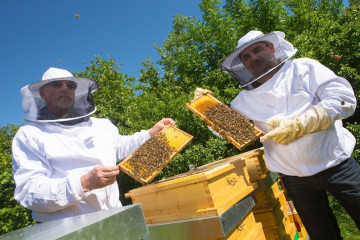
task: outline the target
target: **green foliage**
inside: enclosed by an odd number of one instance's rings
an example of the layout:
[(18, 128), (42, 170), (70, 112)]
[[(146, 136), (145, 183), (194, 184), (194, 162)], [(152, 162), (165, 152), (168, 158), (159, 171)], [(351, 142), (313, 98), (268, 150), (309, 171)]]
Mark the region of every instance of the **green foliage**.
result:
[(98, 56), (94, 58), (96, 59), (91, 61), (89, 66), (86, 67), (86, 70), (75, 74), (75, 76), (80, 76), (95, 79), (99, 85), (99, 89), (94, 94), (94, 100), (97, 108), (96, 117), (107, 118), (115, 124), (123, 134), (128, 134), (130, 126), (126, 125), (126, 120), (123, 115), (123, 112), (126, 111), (128, 105), (135, 93), (133, 86), (135, 79), (127, 76), (119, 72), (120, 67), (115, 60), (111, 59), (106, 60), (102, 59)]
[[(142, 129), (147, 129), (163, 117), (172, 117), (180, 129), (194, 136), (192, 143), (173, 159), (169, 165), (156, 177), (154, 181), (166, 178), (188, 171), (190, 164), (199, 166), (241, 153), (227, 141), (213, 135), (199, 118), (185, 107), (186, 103), (192, 99), (195, 88), (200, 87), (212, 90), (215, 97), (227, 104), (239, 93), (238, 83), (225, 73), (220, 72), (219, 63), (236, 48), (238, 39), (249, 31), (255, 29), (267, 32), (278, 30), (285, 32), (286, 38), (299, 50), (295, 57), (309, 57), (318, 60), (351, 83), (359, 100), (360, 94), (360, 43), (359, 1), (350, 1), (350, 7), (344, 8), (341, 0), (227, 0), (223, 2), (219, 0), (202, 0), (199, 6), (202, 13), (202, 19), (177, 15), (173, 17), (173, 28), (162, 46), (155, 46), (160, 56), (160, 61), (154, 62), (149, 58), (143, 61), (139, 79), (122, 74), (118, 63), (110, 58), (105, 60), (97, 57), (81, 72), (75, 75), (96, 79), (100, 87), (94, 95), (97, 111), (96, 116), (110, 119), (118, 127), (121, 134), (131, 134)], [(1, 202), (7, 202), (0, 209), (2, 218), (7, 217), (11, 220), (1, 220), (0, 228), (3, 233), (32, 223), (29, 213), (16, 204), (12, 198), (14, 186), (11, 177), (11, 162), (10, 143), (16, 128), (11, 125), (0, 131), (0, 156), (2, 171)], [(331, 201), (346, 239), (356, 239), (348, 216), (335, 201)], [(126, 175), (121, 173), (118, 178), (121, 200), (125, 205), (131, 203), (131, 199), (125, 199), (124, 194), (141, 185)], [(360, 162), (359, 144), (360, 140), (360, 130), (357, 122), (360, 117), (358, 107), (353, 117), (346, 119), (345, 124), (358, 140), (353, 155)], [(241, 151), (245, 152), (261, 146), (258, 142)]]
[[(322, 0), (301, 0), (297, 1), (291, 0), (284, 0), (287, 7), (293, 14), (287, 19), (286, 24), (289, 26), (286, 31), (288, 39), (299, 49), (296, 57), (307, 57), (315, 59), (319, 61), (331, 69), (339, 75), (347, 79), (352, 85), (359, 100), (360, 97), (360, 74), (359, 70), (360, 58), (360, 45), (358, 40), (360, 39), (360, 4), (355, 2), (348, 8), (343, 8), (341, 0), (326, 1)], [(352, 123), (360, 118), (359, 105), (354, 115), (345, 121)]]
[(0, 235), (6, 233), (13, 231), (19, 228), (27, 226), (33, 224), (34, 222), (31, 217), (31, 212), (20, 205), (15, 201), (14, 196), (14, 190), (15, 186), (14, 181), (12, 176), (11, 153), (11, 147), (12, 139), (18, 130), (18, 126), (14, 124), (9, 124), (5, 126), (0, 128)]
[(354, 222), (343, 207), (342, 207), (336, 199), (329, 194), (328, 196), (330, 204), (331, 207), (337, 219), (337, 221), (341, 230), (341, 234), (344, 240), (360, 240), (360, 238), (359, 231)]
[(348, 124), (347, 129), (355, 136), (356, 140), (356, 144), (353, 152), (353, 156), (359, 163), (360, 165), (360, 125), (358, 124)]

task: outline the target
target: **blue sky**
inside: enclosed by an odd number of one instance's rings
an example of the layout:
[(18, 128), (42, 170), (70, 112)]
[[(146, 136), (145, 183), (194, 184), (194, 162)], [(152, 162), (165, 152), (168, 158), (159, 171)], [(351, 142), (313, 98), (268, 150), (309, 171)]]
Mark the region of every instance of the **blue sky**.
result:
[[(0, 95), (1, 108), (0, 127), (12, 122), (18, 124), (23, 122), (20, 89), (26, 85), (41, 80), (42, 74), (50, 67), (56, 67), (78, 72), (84, 69), (96, 55), (106, 59), (108, 56), (122, 64), (119, 71), (130, 76), (138, 77), (142, 61), (149, 57), (153, 60), (158, 60), (158, 55), (153, 46), (155, 44), (162, 46), (172, 28), (172, 22), (174, 15), (179, 14), (186, 16), (193, 16), (201, 20), (201, 13), (198, 5), (202, 0), (56, 0), (0, 0), (0, 72), (2, 87), (2, 91)], [(80, 17), (76, 18), (77, 13)]]
[[(139, 70), (142, 61), (149, 57), (153, 60), (158, 60), (158, 55), (153, 45), (156, 44), (161, 47), (172, 29), (172, 20), (175, 15), (193, 16), (197, 19), (201, 20), (201, 13), (198, 6), (201, 0), (0, 0), (0, 72), (2, 87), (2, 91), (0, 95), (0, 127), (10, 123), (21, 124), (23, 120), (22, 114), (20, 89), (26, 85), (41, 80), (42, 74), (50, 67), (57, 67), (77, 72), (85, 69), (96, 56), (107, 59), (107, 55), (121, 64), (120, 71), (130, 76), (139, 77)], [(344, 1), (347, 6), (348, 1)], [(80, 17), (76, 18), (77, 13)]]

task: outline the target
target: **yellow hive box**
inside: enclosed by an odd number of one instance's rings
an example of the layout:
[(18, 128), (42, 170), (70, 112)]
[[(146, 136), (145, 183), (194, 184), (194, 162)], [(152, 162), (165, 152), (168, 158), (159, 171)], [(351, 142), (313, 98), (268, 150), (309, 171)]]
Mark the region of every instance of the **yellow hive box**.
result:
[[(257, 181), (266, 177), (268, 172), (269, 172), (267, 168), (266, 167), (264, 153), (264, 148), (262, 147), (237, 155), (235, 156), (240, 158), (245, 161), (245, 165), (250, 178), (250, 182), (255, 183), (257, 183)], [(231, 158), (217, 161), (218, 163), (227, 161)]]
[(281, 238), (279, 238), (278, 231), (278, 227), (270, 227), (266, 228), (263, 228), (264, 234), (265, 234), (266, 240), (281, 240)]
[(244, 160), (241, 160), (242, 156), (238, 155), (220, 161), (211, 163), (182, 174), (129, 191), (124, 197), (131, 197), (133, 203), (141, 203), (147, 223), (156, 223), (221, 215), (225, 211), (249, 194), (255, 190), (249, 180), (249, 176), (246, 169)]
[(210, 238), (205, 240), (232, 240), (245, 239), (244, 237), (254, 228), (256, 228), (255, 224), (256, 225), (257, 224), (255, 221), (254, 215), (251, 211), (240, 223), (236, 225), (236, 226), (226, 237), (220, 238)]
[[(169, 146), (174, 148), (174, 151), (169, 157), (164, 164), (152, 171), (151, 175), (145, 178), (139, 177), (139, 175), (135, 173), (133, 167), (129, 161), (131, 158), (139, 149), (119, 163), (118, 165), (121, 171), (122, 171), (128, 175), (144, 185), (148, 183), (155, 178), (158, 173), (187, 145), (192, 141), (193, 137), (185, 132), (175, 127), (176, 126), (169, 125), (160, 132), (161, 133), (165, 134), (166, 138), (168, 142)], [(143, 168), (147, 169), (146, 163), (141, 163)]]
[(299, 239), (297, 240), (303, 240), (307, 239), (307, 237), (308, 235), (306, 230), (305, 227), (302, 226), (301, 228), (301, 232), (297, 232), (297, 233), (299, 237)]
[[(288, 201), (287, 204), (286, 209), (286, 213), (289, 218), (290, 222), (293, 223), (294, 223), (294, 217), (297, 221), (298, 223), (301, 227), (305, 227), (304, 226), (294, 206), (293, 205), (292, 201)], [(291, 204), (291, 209), (289, 205)]]
[[(214, 123), (209, 120), (205, 115), (206, 109), (210, 107), (214, 107), (219, 103), (223, 103), (217, 99), (210, 94), (207, 94), (202, 96), (187, 103), (186, 105), (189, 110), (193, 112), (209, 126), (215, 129), (216, 129)], [(254, 126), (253, 125), (253, 129), (256, 135), (256, 139), (248, 139), (250, 140), (243, 142), (245, 143), (239, 143), (233, 138), (227, 135), (226, 138), (227, 140), (240, 150), (252, 143), (254, 141), (265, 133), (256, 127)]]
[(275, 227), (277, 226), (277, 222), (273, 211), (272, 210), (270, 211), (258, 213), (255, 214), (255, 218), (256, 222), (261, 222), (264, 228), (271, 227)]
[(259, 240), (267, 240), (264, 233), (263, 229), (263, 225), (262, 227), (261, 223), (257, 223), (253, 225), (255, 226), (246, 234), (246, 235), (239, 239), (240, 240), (246, 240), (250, 239)]
[(248, 156), (245, 160), (245, 163), (249, 173), (251, 182), (255, 182), (262, 179), (266, 178), (269, 171), (268, 170), (266, 166), (264, 148), (262, 147), (253, 151), (253, 154)]
[(279, 189), (278, 184), (276, 181), (268, 188), (266, 189), (261, 182), (262, 181), (257, 181), (257, 186), (259, 187), (255, 189), (255, 194), (257, 201), (257, 202), (253, 210), (256, 213), (264, 212), (265, 211), (269, 211), (270, 209), (274, 209), (277, 205), (281, 204), (280, 199), (279, 199), (282, 194), (283, 196), (283, 191)]
[(254, 240), (252, 239), (259, 240), (268, 240), (266, 237), (263, 229), (261, 223), (258, 223), (254, 222), (245, 229), (237, 227), (226, 237), (225, 238), (209, 239), (202, 239), (205, 240)]
[(284, 225), (285, 232), (287, 235), (294, 236), (296, 231), (296, 226), (292, 223), (291, 223), (289, 218), (288, 216), (284, 216), (283, 220), (282, 221), (283, 227)]
[(274, 207), (278, 204), (279, 204), (279, 199), (274, 197), (274, 196), (269, 194), (270, 191), (269, 190), (265, 192), (264, 191), (258, 192), (260, 191), (255, 191), (255, 196), (257, 201), (255, 207), (254, 205), (253, 212), (256, 213), (260, 213), (265, 212), (272, 211)]
[(278, 198), (282, 209), (283, 209), (285, 215), (286, 212), (284, 211), (287, 211), (287, 201), (285, 195), (283, 191), (279, 192)]

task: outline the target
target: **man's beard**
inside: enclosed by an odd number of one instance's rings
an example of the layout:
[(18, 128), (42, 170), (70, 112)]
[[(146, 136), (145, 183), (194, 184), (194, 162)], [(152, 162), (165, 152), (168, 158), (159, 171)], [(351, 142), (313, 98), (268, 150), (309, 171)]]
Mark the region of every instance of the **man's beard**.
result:
[(258, 77), (265, 73), (276, 66), (277, 65), (277, 61), (275, 57), (271, 59), (269, 59), (265, 57), (260, 57), (258, 60), (253, 63), (253, 66), (258, 66), (256, 65), (261, 64), (261, 66), (256, 67), (252, 68), (254, 69), (253, 75), (255, 76), (253, 77)]
[(59, 109), (65, 110), (69, 110), (73, 107), (74, 103), (74, 97), (72, 95), (66, 94), (64, 95), (59, 97), (57, 101), (57, 105)]

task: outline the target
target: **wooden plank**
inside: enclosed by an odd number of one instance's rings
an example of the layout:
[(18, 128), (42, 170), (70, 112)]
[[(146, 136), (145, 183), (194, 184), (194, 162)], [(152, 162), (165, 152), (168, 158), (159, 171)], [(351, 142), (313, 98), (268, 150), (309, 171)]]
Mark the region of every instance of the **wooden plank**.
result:
[(226, 239), (229, 240), (236, 240), (244, 238), (244, 236), (245, 236), (255, 227), (256, 223), (254, 216), (255, 215), (251, 212), (242, 222), (238, 224), (232, 232), (228, 235)]
[[(141, 172), (135, 172), (133, 166), (130, 161), (135, 154), (142, 148), (142, 146), (137, 150), (118, 164), (120, 170), (142, 184), (147, 184), (154, 179), (159, 172), (181, 151), (192, 141), (193, 137), (185, 132), (175, 127), (175, 126), (170, 125), (151, 138), (154, 138), (160, 134), (165, 134), (166, 139), (169, 146), (173, 148), (174, 151), (171, 154), (167, 159), (165, 159), (164, 163), (157, 165), (154, 170), (151, 171), (150, 175), (143, 176)], [(148, 162), (139, 159), (137, 163), (138, 164), (142, 165), (140, 171), (145, 172), (146, 170), (151, 169)]]
[(277, 225), (276, 219), (273, 211), (269, 211), (267, 212), (257, 213), (255, 214), (255, 218), (256, 222), (260, 222), (263, 226), (264, 227), (276, 227)]
[(230, 235), (234, 230), (238, 226), (251, 214), (251, 210), (255, 203), (253, 194), (250, 194), (232, 206), (222, 214), (218, 216), (214, 216), (176, 221), (152, 224), (148, 224), (149, 232), (149, 236), (148, 240), (182, 240), (186, 239), (188, 240), (211, 239), (222, 239)]
[[(305, 227), (304, 226), (294, 206), (293, 205), (292, 201), (288, 201), (286, 207), (286, 213), (289, 218), (289, 219), (291, 223), (294, 223), (294, 218), (295, 218), (301, 227)], [(291, 209), (289, 205), (291, 204)]]
[(283, 196), (283, 192), (278, 188), (278, 184), (277, 182), (273, 182), (272, 186), (264, 191), (260, 191), (259, 188), (255, 190), (255, 194), (257, 201), (253, 211), (257, 213), (263, 212), (268, 210), (269, 209), (275, 209), (276, 206), (281, 204), (279, 198), (282, 193)]
[(263, 227), (261, 223), (256, 223), (252, 229), (251, 230), (251, 231), (247, 233), (244, 237), (241, 238), (244, 240), (251, 239), (262, 240), (266, 240), (265, 233), (264, 235)]
[(260, 156), (264, 154), (264, 149), (263, 147), (259, 147), (261, 148), (254, 149), (250, 151), (238, 154), (231, 157), (226, 158), (215, 162), (209, 163), (198, 168), (198, 169), (205, 168), (209, 166), (218, 165), (225, 163), (231, 163), (239, 161), (239, 159), (242, 160), (246, 160), (246, 159)]
[[(206, 117), (205, 113), (208, 108), (214, 107), (218, 104), (222, 104), (222, 102), (217, 99), (210, 94), (207, 94), (202, 96), (187, 103), (186, 106), (189, 110), (196, 114), (198, 117), (204, 121), (204, 123), (211, 127), (216, 131), (217, 127), (215, 124)], [(236, 147), (240, 150), (241, 150), (253, 142), (265, 133), (258, 128), (253, 125), (252, 126), (253, 130), (257, 138), (253, 139), (249, 139), (241, 143), (237, 142), (234, 138), (228, 135), (225, 136), (226, 139)], [(237, 113), (240, 115), (242, 114)], [(218, 133), (220, 133), (219, 130)]]
[(278, 227), (269, 227), (267, 228), (263, 228), (264, 234), (265, 234), (266, 240), (278, 240), (280, 239), (278, 233)]
[(250, 175), (250, 181), (253, 182), (263, 179), (265, 179), (268, 175), (269, 172), (266, 166), (264, 152), (263, 148), (261, 148), (261, 149), (258, 153), (258, 155), (255, 155), (244, 158), (246, 167), (247, 167), (249, 175)]
[[(256, 224), (254, 216), (252, 212), (250, 212), (246, 218), (245, 218), (238, 224), (236, 226), (226, 237), (220, 238), (214, 238), (204, 239), (207, 240), (236, 240), (243, 239), (245, 240), (247, 236), (246, 235), (250, 233), (248, 232), (254, 231), (254, 228), (259, 228)], [(255, 229), (255, 231), (260, 231), (257, 229)]]

